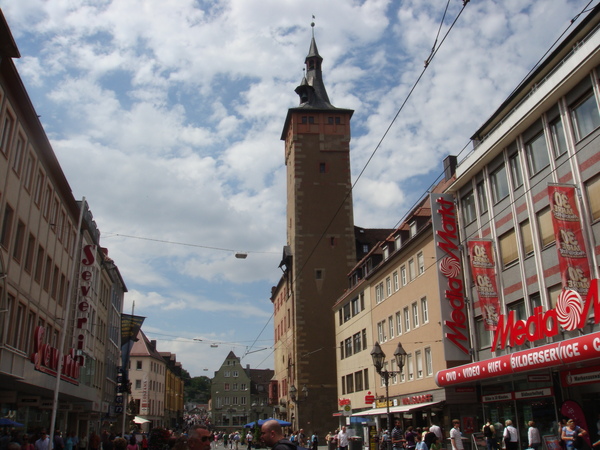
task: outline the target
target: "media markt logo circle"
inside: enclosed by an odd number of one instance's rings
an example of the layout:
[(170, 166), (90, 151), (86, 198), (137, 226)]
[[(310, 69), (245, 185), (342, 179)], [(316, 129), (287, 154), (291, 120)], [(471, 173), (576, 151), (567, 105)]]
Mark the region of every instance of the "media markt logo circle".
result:
[(557, 299), (556, 311), (559, 324), (567, 331), (573, 331), (578, 327), (583, 310), (583, 302), (578, 292), (568, 289), (561, 291)]

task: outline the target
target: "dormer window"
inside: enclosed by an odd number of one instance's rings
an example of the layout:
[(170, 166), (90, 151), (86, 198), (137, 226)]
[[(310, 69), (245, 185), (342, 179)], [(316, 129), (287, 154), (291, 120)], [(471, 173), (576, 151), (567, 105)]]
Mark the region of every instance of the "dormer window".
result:
[(410, 225), (410, 236), (411, 238), (415, 236), (417, 232), (417, 225), (416, 221), (413, 221)]
[(387, 246), (383, 248), (383, 257), (384, 259), (388, 259), (389, 257), (389, 247)]

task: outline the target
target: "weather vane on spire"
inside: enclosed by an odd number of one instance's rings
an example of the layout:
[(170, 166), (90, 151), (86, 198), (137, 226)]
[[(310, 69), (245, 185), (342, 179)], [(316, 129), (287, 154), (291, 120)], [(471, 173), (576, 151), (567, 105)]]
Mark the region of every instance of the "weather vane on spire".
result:
[(315, 15), (312, 15), (313, 22), (312, 20), (311, 24), (313, 37), (314, 39), (314, 29), (315, 25), (314, 18), (315, 20)]

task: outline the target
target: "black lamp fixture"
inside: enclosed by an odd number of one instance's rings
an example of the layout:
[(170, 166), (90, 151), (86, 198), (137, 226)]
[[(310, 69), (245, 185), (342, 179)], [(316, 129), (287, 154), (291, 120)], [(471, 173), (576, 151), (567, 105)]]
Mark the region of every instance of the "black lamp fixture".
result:
[[(386, 356), (378, 342), (376, 342), (371, 352), (373, 363), (378, 374), (383, 378), (386, 392), (386, 400), (387, 426), (391, 431), (393, 419), (389, 409), (389, 380), (390, 378), (402, 373), (406, 359), (407, 355), (400, 342), (394, 352), (394, 357), (398, 370), (396, 371), (390, 371), (384, 369), (385, 359)], [(389, 443), (391, 446), (391, 441)]]
[(308, 398), (308, 389), (306, 385), (303, 386), (301, 390), (302, 394), (302, 398), (298, 398), (297, 394), (298, 394), (297, 388), (292, 384), (289, 389), (289, 394), (290, 398), (293, 402), (298, 403), (304, 401)]

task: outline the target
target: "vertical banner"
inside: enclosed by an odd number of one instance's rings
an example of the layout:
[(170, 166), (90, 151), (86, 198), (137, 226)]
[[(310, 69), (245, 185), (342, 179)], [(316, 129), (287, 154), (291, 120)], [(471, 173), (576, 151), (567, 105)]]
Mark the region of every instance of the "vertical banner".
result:
[(497, 329), (500, 310), (492, 242), (491, 240), (470, 240), (468, 246), (472, 277), (474, 281), (480, 304), (485, 329), (489, 331), (493, 331)]
[(548, 188), (554, 232), (555, 236), (563, 288), (573, 290), (579, 293), (581, 297), (586, 298), (590, 286), (591, 278), (590, 268), (577, 205), (576, 190), (573, 185), (565, 185), (549, 184)]
[(145, 319), (145, 316), (138, 316), (127, 314), (121, 314), (121, 352), (122, 362), (121, 367), (126, 368), (128, 367), (129, 358), (130, 352), (134, 342), (137, 341), (137, 336)]
[(148, 377), (147, 373), (144, 373), (142, 381), (142, 396), (140, 404), (140, 415), (146, 415), (150, 414), (149, 405), (149, 384)]
[(459, 245), (457, 218), (457, 210), (452, 194), (435, 194), (431, 193), (430, 198), (435, 248), (435, 253), (437, 265), (442, 325), (444, 336), (443, 342), (444, 348), (444, 356), (446, 361), (471, 361), (466, 305), (465, 305), (462, 261)]

